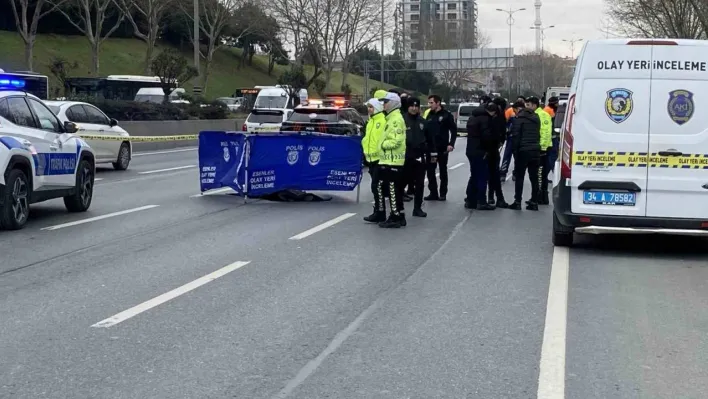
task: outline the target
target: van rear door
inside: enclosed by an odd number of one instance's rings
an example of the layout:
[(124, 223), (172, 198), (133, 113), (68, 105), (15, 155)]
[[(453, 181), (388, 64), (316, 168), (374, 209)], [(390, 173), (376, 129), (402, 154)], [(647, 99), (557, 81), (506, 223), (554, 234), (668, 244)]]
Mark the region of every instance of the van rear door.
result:
[(642, 161), (648, 151), (651, 69), (641, 67), (642, 63), (651, 63), (651, 46), (627, 46), (625, 41), (618, 40), (609, 42), (587, 42), (579, 62), (579, 80), (576, 91), (568, 106), (569, 117), (572, 121), (572, 175), (568, 183), (571, 187), (571, 209), (572, 213), (640, 217), (646, 215), (647, 168)]
[(649, 143), (650, 158), (648, 172), (647, 216), (654, 217), (708, 219), (708, 112), (704, 111), (708, 103), (708, 47), (704, 41), (679, 41), (651, 46), (653, 53), (653, 67), (651, 87), (651, 109)]

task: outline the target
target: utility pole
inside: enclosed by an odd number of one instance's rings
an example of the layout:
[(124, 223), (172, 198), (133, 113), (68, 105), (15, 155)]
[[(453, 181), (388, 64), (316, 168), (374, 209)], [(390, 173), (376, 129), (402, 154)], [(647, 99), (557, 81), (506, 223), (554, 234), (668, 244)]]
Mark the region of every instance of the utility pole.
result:
[(544, 47), (545, 31), (555, 27), (555, 25), (544, 27), (534, 27), (529, 28), (536, 30), (540, 32), (541, 42), (540, 61), (541, 59), (541, 73), (542, 89), (545, 94), (546, 89), (545, 78), (545, 70), (544, 51), (545, 53)]
[(583, 41), (582, 37), (578, 39), (562, 39), (563, 42), (565, 42), (569, 43), (571, 51), (571, 59), (574, 59), (574, 51), (575, 43), (577, 43)]
[[(508, 17), (506, 22), (509, 27), (509, 32), (508, 30), (509, 38), (508, 45), (511, 53), (511, 57), (513, 57), (512, 36), (512, 27), (515, 22), (513, 15), (517, 12), (526, 10), (526, 8), (520, 8), (515, 10), (510, 7), (509, 10), (500, 9), (499, 8), (495, 10), (508, 14)], [(509, 72), (508, 81), (508, 96), (511, 101), (512, 96), (511, 91), (512, 91), (511, 78), (511, 72)]]
[[(199, 5), (199, 0), (193, 0), (193, 30), (194, 52), (194, 65), (198, 73), (200, 72), (200, 62), (199, 39), (200, 20)], [(200, 76), (199, 74), (196, 76)]]
[(381, 3), (381, 63), (380, 80), (383, 84), (384, 80), (384, 43), (385, 21), (385, 0), (382, 0)]

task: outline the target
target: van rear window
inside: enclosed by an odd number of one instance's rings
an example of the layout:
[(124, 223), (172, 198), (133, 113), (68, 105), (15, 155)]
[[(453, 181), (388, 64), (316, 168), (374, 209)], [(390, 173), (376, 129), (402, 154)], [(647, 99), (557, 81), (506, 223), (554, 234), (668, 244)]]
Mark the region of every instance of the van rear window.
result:
[(459, 116), (470, 116), (474, 107), (468, 106), (461, 106), (459, 109)]
[(283, 119), (283, 112), (253, 112), (247, 117), (247, 122), (256, 123), (282, 123)]

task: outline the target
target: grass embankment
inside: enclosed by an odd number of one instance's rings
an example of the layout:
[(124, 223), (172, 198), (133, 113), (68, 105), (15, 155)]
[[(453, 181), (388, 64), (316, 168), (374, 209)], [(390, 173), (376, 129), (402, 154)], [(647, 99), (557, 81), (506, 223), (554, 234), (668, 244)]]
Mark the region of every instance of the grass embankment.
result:
[[(279, 75), (290, 67), (277, 65), (271, 77), (267, 73), (267, 56), (254, 56), (253, 65), (240, 67), (240, 49), (224, 48), (216, 52), (210, 71), (210, 76), (205, 97), (212, 98), (232, 95), (237, 88), (261, 85), (275, 84)], [(91, 55), (89, 45), (85, 36), (38, 35), (34, 49), (34, 70), (50, 77), (50, 92), (59, 85), (48, 68), (53, 57), (62, 57), (69, 61), (78, 63), (78, 68), (71, 72), (71, 76), (80, 77), (90, 77)], [(136, 39), (118, 39), (107, 39), (102, 46), (100, 57), (100, 75), (141, 75), (143, 71), (143, 62), (145, 51), (144, 43)], [(8, 70), (24, 70), (24, 43), (16, 32), (0, 31), (0, 68)], [(365, 77), (349, 74), (348, 82), (354, 94), (363, 94)], [(329, 91), (339, 92), (342, 77), (341, 72), (334, 71), (332, 75)], [(391, 88), (392, 86), (373, 80), (369, 80), (369, 87)], [(191, 92), (191, 84), (185, 83), (183, 87)], [(184, 53), (189, 60), (192, 56), (191, 50)], [(306, 68), (308, 73), (312, 73), (311, 68)]]

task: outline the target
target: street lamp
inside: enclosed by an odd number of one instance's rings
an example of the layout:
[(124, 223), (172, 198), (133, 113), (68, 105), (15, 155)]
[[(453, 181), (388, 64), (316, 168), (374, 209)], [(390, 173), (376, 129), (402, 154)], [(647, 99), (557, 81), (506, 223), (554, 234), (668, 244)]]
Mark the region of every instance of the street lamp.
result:
[(545, 93), (546, 88), (545, 79), (545, 72), (544, 51), (545, 53), (544, 46), (545, 32), (547, 29), (551, 29), (555, 27), (555, 25), (551, 25), (546, 27), (530, 27), (530, 29), (536, 30), (540, 30), (541, 35), (541, 51), (540, 55), (541, 63), (541, 71), (542, 89)]
[[(507, 10), (499, 8), (495, 10), (501, 12), (508, 14), (507, 23), (509, 27), (509, 48), (512, 53), (513, 58), (512, 41), (512, 27), (515, 21), (513, 17), (514, 14), (520, 11), (525, 11), (526, 8), (513, 9), (511, 7)], [(508, 87), (508, 96), (510, 100), (512, 95), (511, 92), (512, 88), (511, 87), (511, 72), (509, 72)]]
[(569, 43), (571, 51), (571, 59), (574, 59), (574, 51), (575, 43), (577, 43), (583, 41), (582, 37), (578, 39), (562, 39), (563, 42), (565, 42)]

